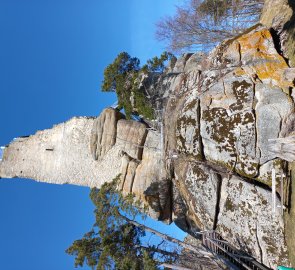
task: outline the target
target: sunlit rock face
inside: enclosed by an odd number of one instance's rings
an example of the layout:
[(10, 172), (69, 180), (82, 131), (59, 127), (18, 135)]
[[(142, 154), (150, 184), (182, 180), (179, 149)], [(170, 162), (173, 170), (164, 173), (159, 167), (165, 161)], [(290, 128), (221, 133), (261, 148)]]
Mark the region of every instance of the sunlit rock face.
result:
[(260, 187), (247, 183), (237, 176), (234, 176), (229, 179), (225, 177), (222, 179), (222, 183), (220, 201), (220, 208), (218, 216), (217, 229), (226, 239), (230, 239), (233, 244), (243, 250), (251, 254), (260, 261), (267, 265), (271, 266), (276, 265), (278, 261), (285, 264), (288, 263), (284, 237), (284, 226), (283, 219), (278, 209), (275, 218), (272, 214), (271, 202), (272, 201), (270, 192)]
[[(173, 175), (173, 184), (179, 192), (185, 205), (185, 218), (187, 223), (195, 225), (202, 230), (215, 229), (234, 245), (245, 250), (266, 265), (273, 267), (279, 263), (288, 264), (287, 251), (284, 238), (284, 226), (282, 218), (278, 212), (274, 218), (271, 214), (271, 171), (274, 167), (278, 174), (283, 173), (286, 163), (269, 151), (269, 139), (279, 138), (286, 128), (286, 122), (293, 117), (294, 105), (292, 94), (295, 76), (293, 69), (289, 67), (288, 62), (277, 50), (271, 32), (260, 24), (239, 37), (224, 42), (213, 51), (188, 70), (184, 68), (191, 57), (187, 55), (175, 63), (177, 73), (167, 73), (160, 88), (169, 89), (169, 94), (163, 107), (164, 115), (165, 155)], [(172, 153), (177, 153), (177, 157), (172, 157)], [(170, 66), (168, 71), (176, 69)], [(289, 134), (292, 129), (289, 123)], [(186, 227), (183, 221), (180, 226)]]
[(123, 119), (124, 115), (119, 112), (114, 110), (109, 107), (102, 112), (100, 116), (95, 119), (93, 125), (91, 132), (90, 145), (90, 150), (94, 160), (96, 160), (100, 157), (105, 155), (114, 145), (116, 143), (117, 127), (117, 123), (119, 119)]
[(198, 228), (202, 228), (202, 230), (212, 230), (216, 228), (216, 224), (218, 212), (218, 207), (216, 207), (219, 202), (220, 188), (221, 182), (219, 178), (219, 175), (205, 165), (191, 161), (180, 159), (175, 160), (175, 180), (174, 182), (188, 208), (193, 213), (191, 217)]
[[(126, 120), (124, 115), (112, 108), (107, 108), (96, 118), (74, 118), (51, 129), (37, 132), (34, 136), (18, 139), (5, 148), (0, 170), (0, 177), (25, 177), (51, 183), (68, 183), (93, 187), (98, 187), (120, 174), (121, 181), (119, 188), (124, 194), (133, 193), (144, 204), (149, 206), (149, 214), (154, 218), (168, 222), (174, 221), (178, 226), (187, 231), (202, 230), (216, 230), (233, 245), (246, 251), (258, 260), (273, 268), (280, 264), (288, 265), (287, 250), (285, 243), (284, 222), (279, 213), (272, 214), (271, 203), (271, 171), (274, 167), (278, 174), (284, 173), (287, 163), (269, 151), (269, 140), (292, 134), (294, 130), (294, 102), (293, 98), (295, 70), (289, 66), (288, 56), (278, 49), (277, 36), (267, 27), (257, 25), (240, 36), (224, 42), (217, 47), (208, 55), (198, 53), (185, 55), (169, 65), (163, 74), (151, 74), (143, 80), (142, 85), (147, 91), (155, 109), (158, 123), (154, 121), (155, 129), (150, 128), (152, 122), (144, 119), (140, 122), (132, 120)], [(277, 200), (281, 200), (278, 191)]]
[[(16, 139), (4, 149), (3, 159), (0, 165), (0, 177), (7, 178), (18, 177), (35, 179), (39, 181), (57, 184), (64, 184), (68, 183), (73, 184), (92, 187), (99, 186), (104, 182), (114, 178), (120, 171), (120, 162), (121, 164), (120, 149), (114, 146), (100, 161), (95, 161), (90, 151), (90, 136), (95, 120), (94, 118), (82, 117), (75, 117), (64, 123), (59, 124), (50, 129), (39, 131), (33, 136)], [(113, 164), (111, 171), (108, 164)]]
[(160, 135), (154, 131), (148, 133), (146, 124), (135, 121), (124, 119), (124, 115), (112, 108), (106, 108), (98, 118), (77, 117), (47, 130), (39, 131), (34, 135), (16, 139), (4, 149), (3, 159), (0, 164), (0, 177), (5, 178), (12, 178), (16, 177), (29, 178), (44, 182), (58, 184), (72, 184), (99, 188), (103, 183), (112, 181), (116, 176), (120, 175), (121, 179), (120, 187), (124, 194), (133, 193), (145, 204), (150, 204), (149, 214), (157, 219), (170, 221), (171, 212), (170, 193), (170, 182), (166, 182), (164, 166), (160, 149)]

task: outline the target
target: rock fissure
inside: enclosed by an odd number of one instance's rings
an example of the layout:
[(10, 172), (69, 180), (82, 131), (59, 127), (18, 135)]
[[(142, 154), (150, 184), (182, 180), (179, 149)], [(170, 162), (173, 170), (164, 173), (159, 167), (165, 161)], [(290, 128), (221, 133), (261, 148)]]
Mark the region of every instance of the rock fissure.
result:
[(284, 57), (283, 49), (282, 49), (280, 33), (275, 29), (274, 28), (270, 28), (270, 33), (272, 37), (275, 49), (276, 49), (277, 53), (283, 57), (288, 65), (289, 66), (288, 62), (290, 61), (288, 59)]
[(202, 112), (201, 107), (200, 100), (198, 100), (197, 113), (198, 118), (198, 122), (197, 125), (198, 123), (199, 141), (199, 145), (200, 159), (205, 160), (204, 147), (202, 136), (200, 135), (201, 127), (201, 114)]
[(263, 252), (261, 247), (260, 242), (258, 235), (258, 225), (256, 222), (256, 227), (255, 232), (256, 240), (258, 245), (260, 257), (260, 262), (263, 263)]
[(242, 60), (241, 62), (242, 57), (241, 50), (241, 44), (238, 42), (237, 41), (238, 46), (238, 50), (239, 58), (238, 57), (239, 65), (237, 66), (242, 66)]
[(222, 182), (222, 178), (219, 174), (215, 175), (217, 176), (217, 180), (216, 195), (216, 203), (215, 214), (213, 224), (213, 230), (216, 230), (218, 222), (218, 218), (220, 210), (220, 206), (221, 190)]

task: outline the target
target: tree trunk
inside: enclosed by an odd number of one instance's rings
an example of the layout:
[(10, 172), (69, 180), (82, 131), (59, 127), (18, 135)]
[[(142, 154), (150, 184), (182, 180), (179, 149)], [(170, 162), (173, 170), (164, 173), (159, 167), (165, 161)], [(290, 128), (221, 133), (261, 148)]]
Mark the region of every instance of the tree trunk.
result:
[(140, 246), (142, 248), (147, 251), (154, 252), (158, 253), (165, 256), (170, 256), (174, 258), (178, 257), (179, 255), (177, 253), (171, 252), (158, 248), (154, 247), (150, 247)]
[(191, 268), (187, 268), (180, 266), (170, 264), (164, 263), (160, 265), (162, 266), (170, 269), (181, 270), (192, 270)]
[(137, 222), (129, 219), (126, 217), (122, 216), (127, 222), (141, 228), (158, 236), (165, 240), (176, 244), (195, 253), (202, 255), (203, 257), (212, 258), (215, 256), (210, 252), (207, 252), (199, 249), (199, 248), (172, 237), (166, 234), (162, 233), (144, 225)]

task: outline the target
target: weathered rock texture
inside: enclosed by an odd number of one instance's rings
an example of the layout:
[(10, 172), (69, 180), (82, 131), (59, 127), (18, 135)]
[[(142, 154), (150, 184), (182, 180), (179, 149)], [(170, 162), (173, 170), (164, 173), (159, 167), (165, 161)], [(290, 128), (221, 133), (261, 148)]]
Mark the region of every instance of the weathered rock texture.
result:
[[(234, 245), (245, 250), (268, 266), (275, 267), (276, 263), (288, 264), (287, 253), (284, 237), (284, 226), (282, 218), (278, 213), (274, 218), (271, 214), (271, 192), (267, 186), (271, 185), (271, 169), (275, 168), (278, 173), (283, 171), (285, 163), (269, 151), (269, 139), (275, 139), (279, 137), (286, 121), (294, 111), (294, 102), (291, 95), (295, 79), (293, 75), (287, 78), (285, 74), (291, 74), (293, 69), (289, 67), (287, 62), (277, 50), (271, 31), (264, 27), (257, 26), (241, 36), (223, 43), (218, 47), (194, 69), (171, 76), (165, 82), (175, 97), (168, 98), (165, 109), (165, 124), (166, 154), (178, 152), (178, 157), (173, 162), (174, 181), (188, 210), (186, 217), (189, 223), (196, 224), (198, 228), (206, 230), (215, 229)], [(186, 65), (181, 60), (181, 65)]]
[[(276, 264), (278, 260), (285, 263), (287, 255), (284, 241), (284, 226), (282, 217), (278, 210), (275, 218), (271, 213), (271, 194), (266, 190), (254, 185), (245, 184), (243, 180), (238, 177), (233, 177), (229, 179), (223, 177), (222, 184), (220, 202), (220, 207), (217, 225), (217, 231), (227, 239), (231, 239), (231, 242), (236, 246), (247, 252), (255, 255), (257, 259), (267, 265), (272, 266)], [(273, 252), (277, 253), (277, 258), (270, 256)]]
[(73, 184), (92, 187), (99, 187), (104, 183), (110, 181), (120, 174), (121, 178), (121, 188), (124, 193), (134, 192), (144, 203), (150, 202), (150, 215), (157, 219), (170, 220), (170, 203), (169, 182), (167, 191), (160, 194), (159, 188), (165, 189), (167, 182), (164, 178), (164, 164), (161, 159), (159, 134), (152, 132), (148, 133), (146, 124), (124, 119), (124, 115), (112, 108), (106, 108), (98, 118), (76, 117), (64, 123), (55, 126), (51, 129), (40, 131), (31, 137), (18, 138), (5, 148), (3, 158), (0, 167), (0, 174), (2, 178), (10, 178), (15, 177), (30, 178), (49, 183), (60, 184)]
[(278, 46), (279, 51), (282, 51), (289, 61), (289, 64), (294, 67), (295, 65), (295, 48), (294, 44), (295, 40), (295, 17), (294, 13), (295, 7), (295, 2), (292, 0), (265, 0), (265, 2), (262, 15), (260, 20), (262, 24), (272, 29), (278, 42)]
[[(124, 119), (124, 115), (114, 109), (106, 108), (98, 118), (74, 118), (51, 129), (37, 132), (34, 136), (18, 139), (5, 148), (0, 170), (0, 177), (25, 177), (52, 183), (69, 183), (94, 187), (98, 187), (121, 173), (121, 189), (125, 194), (132, 192), (144, 203), (149, 205), (150, 215), (160, 220), (173, 221), (183, 229), (192, 232), (196, 230), (216, 230), (233, 245), (244, 250), (269, 267), (274, 267), (278, 264), (288, 264), (287, 247), (285, 243), (284, 221), (278, 212), (272, 216), (271, 203), (271, 171), (274, 167), (278, 173), (282, 173), (288, 164), (269, 149), (269, 139), (292, 135), (294, 131), (294, 103), (293, 96), (295, 76), (294, 68), (290, 67), (290, 52), (280, 45), (280, 41), (292, 40), (288, 36), (291, 30), (279, 32), (280, 19), (267, 12), (263, 15), (262, 22), (267, 26), (257, 25), (242, 35), (224, 42), (213, 50), (208, 56), (198, 53), (185, 55), (169, 66), (164, 74), (152, 74), (143, 80), (142, 85), (154, 103), (158, 122), (154, 124), (155, 129), (149, 129), (151, 124)], [(273, 1), (266, 1), (268, 5)]]
[[(46, 182), (58, 184), (64, 184), (69, 183), (91, 187), (98, 186), (119, 174), (121, 164), (120, 149), (116, 146), (111, 149), (101, 160), (95, 161), (92, 156), (89, 148), (91, 131), (94, 125), (94, 118), (80, 117), (75, 117), (68, 121), (57, 125), (50, 129), (38, 132), (33, 136), (22, 138), (18, 138), (5, 148), (0, 170), (1, 177), (15, 177), (30, 178)], [(108, 164), (112, 164), (112, 170), (109, 169)]]

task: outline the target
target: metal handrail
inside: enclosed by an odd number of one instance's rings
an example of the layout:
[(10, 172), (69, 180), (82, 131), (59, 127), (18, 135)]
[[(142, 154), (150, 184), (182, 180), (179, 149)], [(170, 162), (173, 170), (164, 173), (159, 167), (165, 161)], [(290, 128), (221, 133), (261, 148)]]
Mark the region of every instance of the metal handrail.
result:
[(251, 270), (255, 269), (260, 270), (268, 270), (270, 269), (263, 265), (258, 262), (252, 257), (240, 252), (233, 247), (226, 241), (220, 238), (222, 237), (216, 232), (214, 231), (208, 231), (207, 233), (203, 233), (202, 238), (203, 245), (216, 254), (231, 258), (231, 259), (235, 261), (233, 263), (238, 265), (244, 268), (244, 269)]

